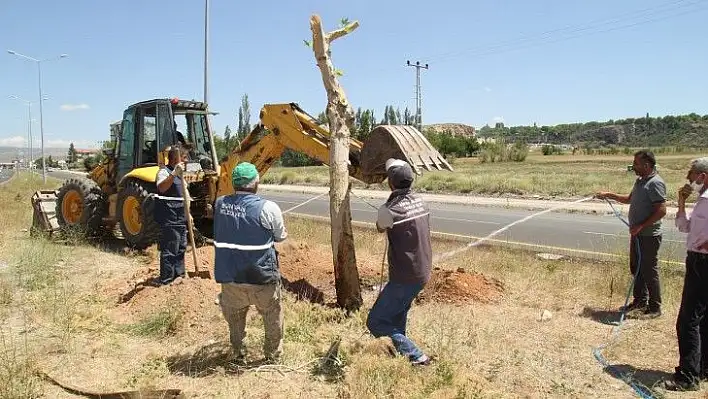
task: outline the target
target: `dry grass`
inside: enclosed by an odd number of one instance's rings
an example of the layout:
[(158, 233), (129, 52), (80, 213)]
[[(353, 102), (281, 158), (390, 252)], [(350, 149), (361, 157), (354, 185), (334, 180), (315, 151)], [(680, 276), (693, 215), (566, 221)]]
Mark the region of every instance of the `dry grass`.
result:
[[(171, 311), (157, 307), (149, 317), (131, 321), (129, 304), (118, 306), (106, 287), (110, 281), (126, 281), (143, 261), (84, 245), (69, 247), (41, 240), (31, 240), (21, 230), (29, 221), (28, 191), (11, 184), (8, 191), (0, 188), (0, 200), (18, 193), (26, 197), (7, 220), (10, 230), (3, 228), (6, 240), (0, 243), (0, 259), (10, 265), (0, 273), (0, 293), (11, 289), (11, 294), (0, 294), (0, 310), (0, 397), (73, 397), (60, 389), (36, 379), (34, 372), (39, 369), (72, 384), (96, 390), (112, 390), (134, 388), (181, 388), (192, 397), (328, 397), (351, 398), (405, 397), (418, 398), (579, 397), (631, 397), (630, 387), (606, 374), (592, 356), (591, 349), (606, 340), (611, 327), (601, 323), (607, 312), (621, 305), (629, 279), (626, 264), (565, 260), (548, 262), (528, 253), (477, 247), (438, 267), (472, 269), (503, 281), (506, 293), (501, 303), (457, 305), (438, 303), (415, 304), (409, 316), (409, 335), (438, 360), (425, 369), (412, 369), (404, 359), (386, 356), (385, 340), (375, 340), (368, 335), (364, 324), (375, 293), (366, 291), (364, 309), (347, 318), (338, 310), (285, 297), (285, 348), (281, 372), (256, 369), (239, 375), (228, 359), (228, 333), (217, 305), (197, 309), (208, 322), (208, 331), (199, 333), (182, 314), (190, 305), (177, 299)], [(629, 321), (618, 343), (604, 353), (612, 363), (626, 365), (648, 384), (674, 369), (678, 356), (673, 328), (682, 280), (677, 270), (667, 269), (662, 272), (666, 316), (652, 321)], [(288, 228), (293, 240), (306, 240), (312, 246), (329, 246), (329, 230), (324, 224), (288, 218)], [(368, 230), (356, 229), (357, 258), (381, 260), (385, 237)], [(249, 317), (246, 342), (250, 360), (259, 359), (263, 336), (261, 319), (253, 311)], [(340, 356), (342, 368), (323, 368), (314, 363), (338, 337), (342, 340)], [(435, 241), (436, 252), (457, 247), (460, 243)], [(544, 308), (554, 314), (550, 321), (540, 322), (539, 315)]]
[[(636, 175), (632, 172), (627, 172), (626, 167), (632, 163), (632, 157), (621, 155), (594, 156), (580, 155), (544, 156), (535, 154), (528, 157), (525, 163), (479, 163), (476, 158), (456, 159), (453, 163), (454, 173), (446, 172), (425, 172), (415, 183), (418, 189), (429, 192), (462, 194), (539, 196), (548, 197), (582, 197), (601, 191), (630, 192)], [(271, 168), (263, 177), (263, 183), (325, 186), (329, 184), (328, 170), (326, 166), (316, 167)], [(658, 166), (660, 174), (667, 184), (668, 198), (675, 201), (678, 188), (684, 184), (689, 161), (702, 154), (686, 154), (684, 155), (658, 155)], [(379, 185), (366, 186), (355, 180), (354, 187), (371, 189), (386, 188)]]

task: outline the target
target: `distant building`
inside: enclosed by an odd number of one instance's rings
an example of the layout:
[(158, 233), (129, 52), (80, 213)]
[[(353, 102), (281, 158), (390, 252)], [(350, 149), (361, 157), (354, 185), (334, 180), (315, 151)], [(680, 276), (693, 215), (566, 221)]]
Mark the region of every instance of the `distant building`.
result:
[(77, 160), (81, 160), (89, 156), (93, 155), (97, 153), (97, 150), (80, 149), (76, 149), (75, 152), (76, 152)]

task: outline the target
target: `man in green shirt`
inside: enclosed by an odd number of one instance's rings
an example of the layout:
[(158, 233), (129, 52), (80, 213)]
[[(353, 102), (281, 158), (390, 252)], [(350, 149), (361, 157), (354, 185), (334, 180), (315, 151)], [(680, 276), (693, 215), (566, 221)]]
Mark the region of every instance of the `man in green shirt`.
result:
[[(630, 195), (621, 195), (609, 192), (600, 192), (595, 196), (600, 199), (611, 199), (624, 204), (629, 204), (628, 220), (630, 227), (630, 269), (633, 274), (639, 269), (633, 292), (634, 300), (624, 310), (628, 313), (628, 317), (637, 316), (641, 313), (650, 318), (661, 316), (661, 300), (658, 264), (658, 253), (662, 239), (661, 219), (666, 215), (666, 187), (664, 181), (656, 172), (656, 162), (653, 152), (643, 150), (634, 153), (633, 170), (638, 177)], [(638, 265), (637, 259), (638, 254), (641, 259)]]

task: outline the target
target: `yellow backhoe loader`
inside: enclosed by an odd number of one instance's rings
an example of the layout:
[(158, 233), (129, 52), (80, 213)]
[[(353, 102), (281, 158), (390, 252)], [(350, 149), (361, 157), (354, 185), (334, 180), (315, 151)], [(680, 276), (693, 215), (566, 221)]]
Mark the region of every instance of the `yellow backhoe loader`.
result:
[[(234, 166), (243, 161), (253, 162), (262, 176), (280, 158), (285, 149), (299, 151), (328, 165), (330, 133), (296, 104), (266, 104), (261, 109), (258, 123), (250, 134), (224, 159), (218, 161), (208, 116), (210, 112), (205, 103), (174, 98), (149, 100), (131, 105), (124, 112), (122, 120), (111, 125), (111, 148), (104, 150), (105, 159), (84, 177), (68, 178), (58, 190), (37, 191), (32, 199), (34, 210), (33, 230), (51, 234), (57, 231), (75, 231), (91, 236), (115, 230), (118, 225), (128, 247), (142, 250), (159, 240), (159, 228), (152, 216), (158, 168), (166, 161), (163, 149), (170, 145), (186, 144), (191, 156), (184, 174), (192, 200), (190, 210), (196, 225), (204, 236), (211, 236), (212, 206), (217, 197), (233, 192), (230, 175)], [(418, 130), (410, 126), (382, 125), (373, 129), (365, 144), (352, 138), (350, 146), (349, 174), (364, 183), (379, 183), (385, 180), (385, 161), (391, 157), (407, 160), (419, 175), (424, 170), (453, 170), (450, 165)]]

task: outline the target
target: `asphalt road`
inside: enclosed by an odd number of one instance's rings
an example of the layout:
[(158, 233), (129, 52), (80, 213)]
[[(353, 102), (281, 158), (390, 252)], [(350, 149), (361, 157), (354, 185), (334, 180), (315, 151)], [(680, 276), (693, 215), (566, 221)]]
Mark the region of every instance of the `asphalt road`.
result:
[[(591, 215), (556, 212), (543, 214), (513, 227), (493, 238), (516, 243), (539, 245), (544, 252), (554, 252), (554, 247), (592, 252), (618, 254), (626, 252), (629, 244), (629, 237), (626, 226), (613, 215)], [(513, 222), (538, 212), (515, 209), (496, 208), (466, 205), (430, 203), (431, 213), (431, 228), (435, 231), (465, 236), (483, 237)], [(679, 232), (673, 224), (673, 220), (665, 220), (662, 246), (660, 252), (660, 259), (682, 262), (685, 256), (685, 234)], [(288, 193), (262, 192), (263, 196), (278, 203), (283, 210), (287, 210), (313, 197), (313, 195)], [(376, 219), (376, 210), (358, 198), (352, 197), (352, 220), (374, 223)], [(297, 208), (292, 212), (323, 216), (329, 216), (329, 204), (327, 196), (325, 196)], [(384, 201), (380, 199), (365, 199), (371, 205), (380, 206)]]
[(14, 170), (2, 169), (0, 169), (0, 183), (7, 181), (15, 172)]
[[(592, 253), (602, 253), (619, 254), (627, 252), (629, 237), (626, 226), (613, 215), (593, 215), (574, 213), (552, 212), (544, 214), (512, 227), (494, 238), (498, 240), (544, 247), (538, 248), (546, 252), (553, 252), (557, 248), (587, 251), (586, 256), (593, 256)], [(435, 231), (463, 236), (483, 237), (513, 222), (538, 212), (513, 209), (451, 204), (430, 203), (431, 213), (431, 228)], [(685, 234), (678, 232), (671, 219), (665, 219), (663, 240), (659, 259), (682, 262), (685, 256)], [(314, 197), (308, 194), (269, 192), (260, 192), (265, 198), (275, 201), (284, 211)], [(354, 221), (375, 222), (376, 210), (357, 197), (352, 197), (352, 217)], [(292, 212), (320, 216), (329, 216), (329, 204), (327, 195), (299, 207)], [(57, 178), (64, 179), (76, 175), (60, 171), (53, 171), (48, 174)], [(366, 201), (375, 206), (381, 206), (383, 199), (367, 199)]]

